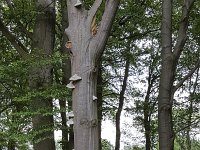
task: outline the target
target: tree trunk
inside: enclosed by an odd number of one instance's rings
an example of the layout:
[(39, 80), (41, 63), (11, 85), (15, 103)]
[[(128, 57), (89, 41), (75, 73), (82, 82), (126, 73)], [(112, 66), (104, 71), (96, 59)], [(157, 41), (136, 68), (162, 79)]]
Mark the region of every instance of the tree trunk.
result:
[(129, 67), (130, 65), (129, 58), (127, 58), (128, 60), (126, 61), (125, 68), (125, 72), (123, 81), (122, 88), (120, 92), (119, 103), (118, 109), (116, 113), (116, 137), (115, 146), (115, 150), (120, 150), (120, 140), (121, 136), (120, 125), (120, 121), (121, 113), (123, 109), (124, 101), (124, 96), (127, 84), (128, 77), (129, 75), (128, 76), (129, 72)]
[(162, 58), (161, 68), (161, 72), (159, 90), (158, 113), (158, 117), (159, 139), (159, 149), (162, 150), (173, 150), (174, 148), (173, 122), (172, 121), (172, 108), (173, 98), (175, 91), (175, 89), (173, 85), (174, 84), (176, 69), (177, 64), (184, 46), (186, 41), (187, 36), (186, 34), (188, 27), (188, 21), (190, 9), (194, 2), (194, 0), (192, 0), (184, 1), (184, 4), (182, 10), (182, 15), (178, 33), (177, 41), (173, 51), (172, 50), (172, 1), (167, 0), (163, 0), (162, 3), (162, 27), (161, 31), (162, 45), (161, 60)]
[(98, 128), (99, 136), (99, 150), (102, 150), (101, 139), (101, 126), (103, 114), (102, 113), (103, 95), (102, 97), (103, 91), (103, 85), (102, 70), (102, 65), (101, 63), (98, 70), (97, 85), (97, 95), (98, 99), (97, 103), (98, 111), (98, 126), (99, 130)]
[(150, 100), (151, 88), (152, 90), (153, 83), (157, 77), (156, 76), (154, 77), (153, 75), (153, 78), (151, 73), (149, 73), (148, 81), (148, 85), (147, 92), (145, 97), (143, 109), (144, 121), (145, 136), (146, 142), (145, 146), (146, 150), (150, 150), (151, 148), (151, 119), (150, 121), (151, 115), (151, 111), (149, 106)]
[(162, 65), (160, 81), (159, 90), (159, 100), (158, 104), (159, 108), (158, 107), (159, 134), (159, 149), (162, 150), (173, 150), (173, 142), (174, 138), (172, 126), (172, 100), (171, 102), (172, 89), (174, 78), (174, 68), (172, 52), (172, 1), (164, 0), (163, 0), (162, 7), (163, 14), (162, 19), (162, 48), (161, 58), (162, 58)]
[(97, 86), (97, 95), (98, 99), (97, 103), (98, 109), (98, 124), (99, 140), (99, 150), (102, 150), (101, 137), (101, 126), (103, 114), (102, 113), (102, 107), (103, 99), (102, 95), (103, 91), (103, 86), (102, 71), (102, 65), (100, 65), (98, 71)]
[(74, 148), (76, 150), (99, 150), (99, 142), (98, 138), (99, 136), (98, 129), (97, 106), (97, 95), (96, 91), (97, 75), (98, 65), (106, 43), (116, 12), (120, 0), (112, 0), (106, 1), (104, 13), (98, 30), (95, 34), (91, 31), (91, 27), (94, 21), (95, 15), (98, 9), (102, 2), (102, 0), (95, 0), (93, 5), (89, 11), (85, 10), (84, 5), (77, 5), (76, 1), (68, 0), (67, 3), (68, 9), (68, 13), (69, 27), (65, 31), (69, 39), (72, 44), (72, 46), (69, 50), (71, 54), (72, 72), (72, 76), (77, 75), (82, 79), (80, 80), (71, 82), (75, 87), (72, 92), (72, 98), (74, 118), (74, 139), (75, 143)]
[[(38, 1), (36, 2), (36, 6), (38, 13), (36, 17), (36, 20), (34, 30), (33, 49), (31, 54), (39, 61), (43, 59), (45, 59), (52, 55), (53, 50), (54, 46), (54, 42), (55, 38), (54, 39), (55, 30), (54, 32), (55, 20), (55, 15), (54, 2), (52, 1), (48, 1), (44, 0), (42, 1)], [(33, 110), (39, 114), (33, 116), (32, 120), (33, 126), (33, 130), (37, 133), (35, 137), (34, 136), (34, 141), (33, 146), (34, 150), (55, 150), (54, 133), (53, 127), (54, 127), (53, 115), (43, 115), (43, 111), (53, 112), (53, 107), (52, 100), (51, 98), (47, 98), (36, 96), (32, 101), (32, 106), (31, 104), (32, 110)], [(37, 67), (33, 68), (30, 80), (30, 85), (33, 90), (43, 89), (45, 90), (48, 86), (52, 84), (52, 69), (51, 65), (47, 65), (45, 66), (44, 65)]]

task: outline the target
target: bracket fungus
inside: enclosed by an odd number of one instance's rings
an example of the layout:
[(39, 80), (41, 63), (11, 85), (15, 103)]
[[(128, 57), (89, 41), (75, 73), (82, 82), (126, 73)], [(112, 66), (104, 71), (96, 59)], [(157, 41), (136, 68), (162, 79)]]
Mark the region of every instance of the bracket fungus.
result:
[(83, 3), (79, 0), (77, 0), (76, 5), (75, 3), (74, 7), (80, 7), (82, 4)]
[(75, 87), (72, 82), (71, 80), (69, 84), (68, 83), (66, 87), (70, 89), (74, 89)]
[(70, 117), (74, 117), (73, 111), (70, 112), (65, 116)]
[(76, 74), (75, 73), (72, 77), (71, 76), (69, 80), (72, 81), (78, 81), (82, 79), (81, 77)]
[(74, 124), (73, 118), (72, 118), (68, 120), (67, 123), (67, 124), (72, 125)]
[(93, 101), (97, 100), (97, 97), (95, 96), (93, 96)]

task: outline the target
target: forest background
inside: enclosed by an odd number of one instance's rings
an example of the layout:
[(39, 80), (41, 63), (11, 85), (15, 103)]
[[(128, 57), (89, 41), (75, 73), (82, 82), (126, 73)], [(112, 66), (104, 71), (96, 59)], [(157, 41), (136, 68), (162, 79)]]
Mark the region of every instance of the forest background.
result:
[[(199, 132), (200, 134), (200, 100), (199, 59), (200, 9), (200, 2), (193, 0), (175, 0), (172, 4), (158, 0), (121, 0), (103, 54), (97, 66), (97, 92), (93, 99), (98, 108), (98, 124), (91, 122), (91, 126), (99, 127), (97, 132), (101, 133), (101, 122), (105, 120), (111, 120), (115, 128), (115, 143), (110, 144), (109, 139), (101, 139), (100, 133), (98, 137), (99, 150), (123, 149), (127, 150), (158, 149), (159, 144), (161, 149), (173, 149), (196, 150), (200, 149)], [(65, 32), (69, 22), (67, 5), (66, 0), (0, 0), (0, 7), (0, 121), (0, 149), (6, 149), (11, 150), (15, 149), (24, 150), (30, 149), (39, 150), (53, 150), (57, 149), (70, 150), (74, 149), (74, 142), (72, 103), (72, 91), (73, 85), (69, 85), (72, 76), (70, 59), (73, 54), (70, 48), (81, 41), (71, 41)], [(105, 7), (111, 0), (101, 2), (90, 27), (93, 37), (98, 35)], [(91, 10), (98, 2), (93, 0), (83, 0), (85, 10)], [(61, 130), (62, 138), (54, 142), (54, 131)], [(164, 119), (167, 123), (167, 135), (163, 126)], [(137, 130), (139, 137), (134, 137), (131, 132)], [(162, 144), (167, 139), (169, 145)], [(128, 117), (128, 122), (121, 120)], [(168, 94), (162, 94), (165, 89)], [(162, 136), (163, 132), (168, 137)]]

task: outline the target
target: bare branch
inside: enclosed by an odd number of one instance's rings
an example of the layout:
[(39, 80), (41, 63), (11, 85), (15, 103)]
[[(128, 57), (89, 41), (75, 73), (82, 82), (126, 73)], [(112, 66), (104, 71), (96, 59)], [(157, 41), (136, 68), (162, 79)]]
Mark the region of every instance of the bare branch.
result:
[(94, 4), (93, 5), (89, 11), (88, 13), (89, 15), (89, 22), (91, 22), (93, 18), (98, 10), (98, 9), (101, 5), (102, 4), (102, 0), (95, 0)]
[(195, 69), (199, 68), (200, 64), (200, 60), (199, 58), (195, 66), (184, 78), (180, 81), (179, 82), (174, 88), (173, 90), (174, 94), (176, 90), (183, 85), (183, 84), (188, 78), (192, 76), (192, 74), (197, 70)]
[(12, 104), (7, 104), (6, 106), (2, 106), (1, 111), (0, 109), (0, 114), (4, 112), (6, 110), (12, 106)]
[(155, 30), (150, 30), (144, 31), (142, 34), (141, 32), (129, 33), (131, 34), (123, 37), (124, 38), (119, 38), (120, 41), (122, 41), (126, 39), (140, 39), (144, 37), (150, 33), (155, 32), (161, 30), (159, 29), (153, 29)]
[(17, 37), (11, 33), (3, 23), (0, 17), (0, 31), (2, 31), (2, 33), (11, 43), (17, 51), (23, 58), (25, 56), (29, 53), (27, 53), (28, 51), (23, 44), (19, 41)]
[(106, 42), (109, 36), (108, 36), (110, 32), (116, 13), (117, 10), (120, 2), (120, 0), (107, 0), (105, 6), (105, 8), (100, 25), (100, 26), (95, 37), (93, 38), (90, 46), (94, 49), (95, 52), (93, 53), (95, 58), (97, 61), (97, 63), (99, 59), (102, 54), (106, 44)]
[(198, 117), (192, 121), (191, 124), (187, 125), (189, 124), (187, 124), (183, 127), (176, 131), (175, 130), (175, 135), (180, 132), (188, 128), (189, 127), (193, 126), (197, 126), (199, 124), (200, 120), (200, 118)]
[(185, 2), (182, 9), (182, 15), (179, 29), (178, 34), (177, 40), (174, 50), (173, 54), (175, 57), (175, 61), (177, 57), (178, 59), (182, 51), (186, 41), (187, 37), (187, 33), (189, 21), (189, 14), (194, 3), (194, 0), (186, 0), (183, 2)]

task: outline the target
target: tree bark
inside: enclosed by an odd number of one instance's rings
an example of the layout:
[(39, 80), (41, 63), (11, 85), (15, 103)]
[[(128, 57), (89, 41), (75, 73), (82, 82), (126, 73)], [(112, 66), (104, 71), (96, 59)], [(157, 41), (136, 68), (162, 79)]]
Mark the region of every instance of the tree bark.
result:
[(161, 31), (162, 45), (161, 60), (162, 58), (161, 69), (161, 73), (159, 89), (158, 113), (159, 138), (159, 149), (162, 150), (173, 150), (174, 148), (174, 136), (173, 132), (172, 111), (172, 106), (174, 93), (175, 91), (173, 85), (175, 79), (176, 67), (182, 51), (185, 44), (187, 35), (186, 34), (188, 27), (188, 21), (190, 9), (194, 2), (194, 0), (190, 0), (184, 1), (184, 4), (182, 10), (182, 15), (178, 33), (177, 41), (173, 52), (172, 49), (172, 1), (164, 0), (162, 2), (162, 26)]
[(99, 142), (98, 138), (99, 136), (98, 129), (97, 106), (97, 101), (95, 97), (97, 97), (96, 89), (98, 65), (106, 43), (116, 12), (120, 0), (112, 0), (106, 1), (104, 13), (102, 17), (98, 31), (95, 35), (92, 34), (91, 29), (92, 22), (96, 13), (98, 9), (101, 4), (102, 0), (95, 0), (94, 4), (89, 11), (85, 10), (83, 6), (75, 6), (76, 1), (68, 0), (67, 3), (68, 9), (68, 13), (69, 27), (65, 31), (68, 37), (72, 44), (70, 51), (71, 55), (72, 71), (72, 76), (76, 74), (81, 77), (81, 80), (73, 82), (75, 89), (73, 89), (72, 94), (74, 118), (74, 138), (75, 143), (74, 148), (76, 150), (99, 150)]
[(119, 100), (119, 104), (116, 114), (116, 137), (115, 146), (115, 150), (120, 150), (120, 142), (121, 136), (120, 123), (121, 111), (122, 113), (124, 102), (124, 96), (126, 89), (129, 71), (130, 61), (129, 63), (129, 59), (128, 57), (125, 65), (125, 72), (123, 81), (122, 88), (120, 92)]
[[(35, 28), (34, 26), (33, 46), (34, 50), (33, 48), (31, 55), (37, 59), (40, 59), (36, 61), (39, 61), (44, 58), (47, 58), (52, 55), (54, 44), (55, 36), (54, 38), (55, 30), (55, 11), (54, 4), (53, 0), (51, 1), (44, 0), (42, 1), (37, 1), (36, 4), (36, 8), (38, 13), (36, 17)], [(33, 110), (39, 114), (33, 116), (32, 120), (33, 126), (33, 130), (37, 133), (35, 137), (34, 136), (34, 141), (33, 146), (34, 150), (55, 150), (54, 133), (53, 127), (54, 127), (53, 115), (45, 115), (40, 111), (43, 110), (52, 112), (53, 110), (52, 98), (47, 98), (36, 96), (32, 101), (32, 106), (31, 104), (32, 110)], [(30, 77), (30, 87), (34, 90), (42, 89), (46, 89), (48, 86), (52, 84), (52, 67), (49, 63), (49, 65), (41, 66), (33, 68)]]
[(97, 103), (98, 109), (98, 125), (99, 141), (99, 150), (102, 150), (101, 137), (101, 126), (103, 114), (102, 113), (103, 95), (102, 97), (103, 91), (103, 85), (102, 70), (102, 63), (99, 67), (98, 71), (97, 86), (97, 95), (98, 99)]

